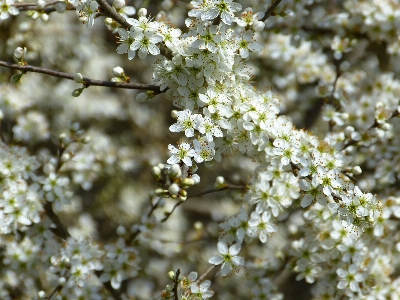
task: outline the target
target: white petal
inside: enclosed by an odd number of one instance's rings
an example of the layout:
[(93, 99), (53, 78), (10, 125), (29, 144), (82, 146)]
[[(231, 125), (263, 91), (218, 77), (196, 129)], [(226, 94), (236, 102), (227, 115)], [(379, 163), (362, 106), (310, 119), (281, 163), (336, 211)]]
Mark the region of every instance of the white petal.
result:
[(304, 208), (309, 206), (313, 201), (314, 197), (309, 194), (306, 194), (303, 198), (301, 202), (301, 206)]
[(211, 257), (208, 262), (211, 264), (218, 265), (222, 263), (223, 262), (223, 258), (220, 256), (213, 256), (215, 257)]
[(220, 254), (224, 254), (223, 255), (228, 253), (228, 249), (226, 243), (222, 242), (218, 242), (217, 247)]
[(244, 258), (239, 256), (236, 256), (232, 258), (232, 262), (236, 265), (239, 266), (243, 266), (245, 261), (244, 262)]
[(240, 251), (241, 249), (241, 245), (239, 244), (235, 244), (231, 246), (230, 245), (229, 252), (229, 253), (233, 256), (237, 255)]

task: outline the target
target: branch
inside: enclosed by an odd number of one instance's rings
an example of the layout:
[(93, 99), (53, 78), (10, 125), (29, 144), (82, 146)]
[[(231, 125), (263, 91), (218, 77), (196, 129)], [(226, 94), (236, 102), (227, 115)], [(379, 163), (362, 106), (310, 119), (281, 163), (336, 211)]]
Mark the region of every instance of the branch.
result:
[(120, 24), (126, 28), (130, 28), (132, 25), (127, 22), (125, 18), (121, 15), (112, 7), (105, 1), (107, 0), (96, 0), (96, 1), (102, 9), (103, 10), (102, 13), (107, 16), (113, 19)]
[(273, 2), (269, 7), (267, 11), (262, 19), (259, 20), (262, 21), (264, 22), (267, 19), (272, 15), (273, 15), (275, 9), (279, 4), (282, 0), (277, 0)]
[[(223, 188), (213, 189), (202, 192), (201, 193), (189, 196), (188, 199), (190, 198), (199, 197), (207, 194), (221, 191), (229, 189), (241, 189), (245, 190), (246, 188), (246, 186), (239, 186), (226, 184)], [(178, 206), (179, 206), (186, 201), (181, 201), (177, 202), (169, 213), (168, 212), (165, 218), (161, 220), (161, 224), (162, 223), (168, 220), (168, 219)]]
[[(116, 82), (101, 80), (92, 79), (83, 77), (83, 83), (85, 87), (94, 86), (101, 86), (117, 88), (131, 89), (146, 90), (150, 90), (160, 94), (160, 87), (155, 85), (149, 85), (137, 83), (128, 83)], [(0, 61), (0, 66), (13, 69), (19, 70), (24, 72), (28, 72), (40, 73), (48, 75), (65, 79), (74, 80), (72, 74), (70, 74), (58, 71), (27, 65), (22, 66), (17, 64), (7, 63), (9, 62)]]
[(44, 206), (45, 212), (47, 215), (56, 226), (52, 231), (59, 237), (64, 240), (71, 236), (70, 235), (66, 228), (64, 226), (61, 222), (59, 216), (53, 212), (52, 205), (50, 202), (46, 202)]
[(176, 273), (175, 274), (173, 290), (174, 294), (174, 300), (178, 300), (179, 299), (178, 294), (179, 278), (180, 273), (180, 269), (177, 269)]
[(210, 273), (218, 267), (218, 265), (212, 265), (204, 274), (199, 277), (196, 281), (197, 284), (201, 284)]

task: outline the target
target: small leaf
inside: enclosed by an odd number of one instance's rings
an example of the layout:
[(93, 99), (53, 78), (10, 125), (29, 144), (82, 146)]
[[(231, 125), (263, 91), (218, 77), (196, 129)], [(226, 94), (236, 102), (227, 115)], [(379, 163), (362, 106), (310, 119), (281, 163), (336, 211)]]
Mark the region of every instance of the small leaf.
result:
[(79, 97), (84, 89), (84, 87), (77, 89), (76, 89), (70, 94), (74, 97)]
[(13, 83), (18, 83), (20, 80), (23, 74), (24, 73), (18, 73), (20, 74), (15, 74), (10, 78), (10, 82)]

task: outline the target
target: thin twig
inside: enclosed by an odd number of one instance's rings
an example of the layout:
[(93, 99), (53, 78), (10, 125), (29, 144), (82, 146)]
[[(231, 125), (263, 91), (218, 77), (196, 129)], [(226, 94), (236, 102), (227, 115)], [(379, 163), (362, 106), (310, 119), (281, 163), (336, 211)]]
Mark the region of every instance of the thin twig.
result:
[[(29, 3), (14, 3), (13, 6), (19, 9), (23, 7), (37, 7), (37, 3), (36, 2), (33, 2)], [(46, 2), (46, 4), (42, 7), (47, 7), (58, 3), (59, 2), (63, 2), (59, 0), (55, 0), (55, 1)]]
[(62, 291), (60, 290), (64, 287), (62, 285), (58, 285), (46, 299), (51, 300), (51, 299), (57, 292)]
[(96, 1), (102, 9), (103, 10), (102, 13), (107, 16), (113, 19), (120, 24), (126, 28), (130, 28), (132, 25), (127, 22), (125, 18), (121, 15), (112, 7), (105, 1), (107, 0), (96, 0)]
[(277, 0), (275, 1), (274, 1), (268, 9), (264, 16), (260, 21), (264, 21), (270, 17), (273, 13), (275, 9), (279, 4), (282, 0)]
[[(206, 191), (193, 195), (187, 197), (189, 198), (200, 197), (204, 195), (208, 194), (225, 190), (230, 189), (241, 189), (245, 190), (246, 188), (246, 186), (239, 186), (226, 184), (223, 188), (206, 190)], [(186, 201), (181, 201), (177, 202), (169, 213), (168, 212), (165, 218), (161, 220), (161, 223), (163, 223), (168, 220), (168, 219), (178, 206), (179, 206)]]
[(207, 271), (196, 280), (197, 285), (198, 284), (202, 283), (211, 272), (217, 268), (217, 265), (212, 265)]
[[(155, 85), (149, 85), (137, 83), (128, 83), (116, 82), (101, 80), (91, 79), (83, 76), (83, 83), (85, 87), (92, 86), (101, 86), (119, 88), (129, 89), (148, 90), (155, 91), (156, 93), (160, 93), (160, 87)], [(73, 75), (66, 73), (49, 69), (42, 68), (29, 65), (22, 66), (17, 64), (7, 63), (9, 62), (0, 61), (0, 66), (18, 70), (25, 72), (31, 72), (40, 73), (56, 77), (65, 79), (74, 80)]]
[[(135, 232), (127, 237), (126, 236), (125, 242), (129, 245), (131, 245), (137, 237), (141, 232), (139, 228), (135, 231)], [(149, 219), (150, 217), (154, 211), (158, 206), (162, 198), (158, 198), (158, 200), (152, 205), (150, 210), (147, 216)]]
[(212, 189), (202, 192), (198, 194), (188, 196), (188, 198), (200, 197), (204, 195), (208, 194), (225, 190), (230, 189), (237, 189), (241, 190), (241, 189), (245, 190), (246, 188), (246, 186), (238, 185), (233, 185), (227, 184), (222, 188), (216, 189)]

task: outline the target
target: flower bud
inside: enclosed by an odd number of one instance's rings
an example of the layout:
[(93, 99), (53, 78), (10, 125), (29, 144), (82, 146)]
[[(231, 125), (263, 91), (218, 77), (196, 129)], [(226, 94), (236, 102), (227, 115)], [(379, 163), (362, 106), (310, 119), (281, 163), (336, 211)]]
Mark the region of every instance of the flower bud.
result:
[(59, 13), (64, 13), (66, 9), (67, 5), (65, 2), (59, 2), (55, 4), (55, 10)]
[(387, 123), (385, 123), (381, 125), (380, 128), (384, 131), (388, 131), (392, 128), (391, 124)]
[(345, 135), (348, 136), (352, 134), (355, 130), (354, 127), (350, 126), (347, 126), (344, 130)]
[(182, 176), (182, 172), (180, 166), (177, 164), (175, 164), (171, 166), (170, 171), (170, 178), (173, 179), (180, 178)]
[(37, 3), (37, 8), (42, 9), (45, 7), (46, 3), (44, 0), (38, 0)]
[(288, 9), (287, 8), (284, 12), (285, 17), (290, 18), (295, 18), (296, 15), (295, 14), (292, 10)]
[(171, 0), (163, 0), (161, 4), (160, 5), (161, 9), (166, 11), (171, 9), (174, 5), (174, 2)]
[(112, 18), (105, 18), (104, 22), (105, 22), (106, 25), (111, 26), (113, 23), (114, 22)]
[(86, 136), (80, 141), (84, 144), (86, 144), (90, 142), (91, 141), (91, 137), (90, 136)]
[(195, 181), (191, 178), (186, 178), (182, 181), (181, 185), (184, 187), (189, 187), (194, 185), (195, 183)]
[(58, 138), (59, 139), (59, 143), (63, 145), (70, 143), (70, 139), (65, 133), (61, 133)]
[(113, 1), (113, 5), (116, 9), (120, 9), (126, 6), (125, 0), (115, 0)]
[(137, 94), (136, 96), (136, 100), (139, 102), (146, 102), (144, 101), (148, 100), (148, 96), (147, 94), (142, 92), (142, 93)]
[(64, 277), (60, 277), (58, 280), (58, 285), (62, 286), (65, 285), (66, 281), (66, 278)]
[(146, 16), (147, 14), (147, 9), (145, 8), (140, 8), (138, 11), (138, 16)]
[(125, 235), (126, 231), (126, 228), (123, 226), (121, 225), (117, 227), (116, 231), (117, 235), (121, 236)]
[(155, 180), (159, 180), (161, 176), (161, 170), (158, 166), (154, 166), (151, 171), (151, 174)]
[(194, 224), (194, 228), (197, 230), (202, 230), (204, 227), (203, 223), (200, 221), (196, 221)]
[[(169, 271), (168, 273), (168, 277), (172, 280), (176, 279), (175, 278), (175, 274), (174, 271)], [(168, 285), (167, 288), (169, 287)]]
[(361, 134), (359, 132), (355, 131), (351, 133), (351, 139), (355, 141), (360, 141), (361, 139)]
[(38, 292), (38, 296), (41, 300), (42, 299), (46, 298), (46, 294), (43, 290)]
[(44, 13), (40, 15), (40, 17), (43, 22), (47, 22), (49, 19), (49, 15)]
[(24, 55), (26, 51), (26, 48), (18, 47), (14, 50), (14, 57), (18, 59), (21, 59)]
[(73, 78), (75, 82), (80, 83), (84, 82), (83, 81), (83, 77), (81, 73), (75, 73), (74, 75), (73, 73)]
[(123, 68), (119, 66), (115, 67), (112, 70), (114, 76), (119, 77), (123, 77), (125, 75), (124, 72)]
[(354, 166), (352, 171), (354, 175), (360, 175), (362, 172), (362, 170), (360, 166)]
[(176, 110), (172, 110), (171, 112), (171, 116), (173, 119), (177, 119), (178, 117), (177, 113), (179, 112)]
[(181, 201), (185, 201), (187, 198), (187, 191), (182, 189), (182, 190), (179, 191), (179, 197)]
[(64, 153), (61, 158), (61, 160), (63, 163), (69, 161), (71, 159), (71, 155), (68, 153)]
[(194, 184), (199, 184), (200, 182), (200, 176), (199, 176), (196, 174), (194, 174), (194, 176), (193, 174), (191, 178), (194, 182)]
[(173, 184), (172, 183), (168, 189), (169, 194), (173, 197), (173, 198), (177, 196), (180, 190), (180, 188), (178, 184), (174, 183)]
[(261, 21), (255, 21), (252, 26), (253, 26), (253, 30), (256, 32), (260, 32), (264, 29), (265, 25), (265, 23)]
[(215, 188), (220, 189), (224, 188), (225, 186), (225, 181), (224, 177), (220, 176), (219, 175), (216, 179), (215, 184)]
[(163, 191), (165, 190), (161, 188), (157, 188), (154, 192), (155, 195), (161, 197), (167, 196), (166, 195), (166, 191)]

